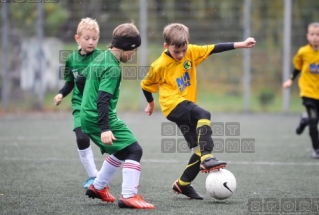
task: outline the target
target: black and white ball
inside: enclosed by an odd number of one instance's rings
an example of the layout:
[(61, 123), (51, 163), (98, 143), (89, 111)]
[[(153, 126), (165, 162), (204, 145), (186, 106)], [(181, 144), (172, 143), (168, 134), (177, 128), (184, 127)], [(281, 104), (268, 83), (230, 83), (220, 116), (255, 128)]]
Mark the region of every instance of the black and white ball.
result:
[(234, 194), (237, 185), (235, 176), (229, 171), (225, 169), (221, 169), (218, 171), (211, 172), (207, 177), (206, 180), (206, 189), (210, 196), (218, 200), (223, 200), (228, 198)]

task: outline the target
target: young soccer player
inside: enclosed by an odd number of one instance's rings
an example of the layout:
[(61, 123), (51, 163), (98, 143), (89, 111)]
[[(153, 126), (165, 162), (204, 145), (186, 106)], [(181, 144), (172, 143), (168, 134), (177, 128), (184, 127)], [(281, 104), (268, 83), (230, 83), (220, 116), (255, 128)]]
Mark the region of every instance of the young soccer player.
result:
[[(314, 151), (312, 155), (313, 158), (319, 158), (319, 147), (318, 128), (317, 128), (319, 117), (318, 118), (319, 102), (319, 95), (318, 91), (319, 87), (319, 22), (308, 24), (308, 31), (306, 36), (309, 43), (299, 49), (293, 59), (294, 69), (293, 73), (290, 79), (289, 79), (282, 84), (284, 89), (288, 88), (292, 85), (293, 81), (298, 74), (301, 74), (298, 82), (300, 91), (300, 96), (306, 109), (308, 116), (308, 123), (303, 123), (309, 125), (309, 133)], [(302, 123), (302, 118), (300, 123), (299, 128)]]
[(211, 113), (196, 104), (196, 89), (197, 85), (196, 74), (196, 67), (205, 60), (212, 54), (234, 49), (239, 48), (252, 48), (255, 44), (254, 38), (249, 38), (242, 42), (228, 43), (222, 43), (214, 45), (207, 45), (201, 46), (189, 44), (189, 33), (188, 29), (184, 24), (174, 23), (166, 26), (163, 32), (165, 50), (157, 60), (152, 63), (147, 75), (141, 82), (141, 86), (148, 103), (145, 110), (148, 115), (152, 114), (155, 105), (152, 93), (159, 91), (159, 102), (164, 116), (169, 120), (176, 123), (180, 129), (190, 148), (199, 147), (191, 157), (187, 166), (179, 179), (175, 181), (172, 187), (173, 191), (187, 196), (194, 199), (204, 199), (194, 189), (190, 184), (196, 177), (200, 171), (204, 172), (208, 172), (212, 170), (218, 170), (226, 166), (226, 162), (218, 160), (212, 156), (213, 145), (211, 123)]
[(73, 90), (71, 102), (72, 102), (73, 126), (73, 131), (75, 132), (78, 149), (79, 156), (82, 163), (89, 177), (83, 184), (83, 186), (86, 190), (92, 183), (97, 175), (97, 171), (92, 150), (90, 144), (90, 140), (88, 136), (82, 132), (80, 118), (80, 111), (82, 96), (75, 85), (76, 77), (81, 74), (84, 68), (86, 68), (101, 51), (96, 48), (99, 38), (100, 33), (98, 23), (94, 20), (90, 18), (82, 19), (77, 28), (77, 33), (75, 36), (76, 41), (79, 46), (79, 50), (69, 55), (66, 61), (65, 66), (65, 75), (64, 73), (65, 84), (59, 92), (54, 98), (55, 105), (57, 106), (61, 103), (63, 98), (65, 97)]
[(142, 156), (142, 149), (131, 131), (122, 120), (118, 118), (116, 108), (119, 96), (119, 90), (121, 82), (121, 70), (119, 65), (120, 61), (124, 63), (131, 59), (136, 52), (141, 43), (140, 33), (133, 23), (124, 23), (115, 28), (113, 32), (113, 37), (109, 49), (99, 55), (85, 70), (82, 75), (77, 78), (77, 84), (80, 90), (84, 88), (83, 99), (81, 107), (81, 121), (83, 132), (87, 133), (93, 142), (100, 147), (101, 153), (106, 153), (110, 154), (104, 162), (93, 184), (87, 189), (86, 194), (89, 198), (98, 198), (108, 202), (113, 202), (117, 199), (109, 192), (109, 184), (122, 163), (124, 163), (122, 172), (123, 176), (122, 191), (118, 204), (120, 208), (153, 209), (153, 205), (143, 200), (141, 196), (137, 195), (141, 169), (140, 161)]

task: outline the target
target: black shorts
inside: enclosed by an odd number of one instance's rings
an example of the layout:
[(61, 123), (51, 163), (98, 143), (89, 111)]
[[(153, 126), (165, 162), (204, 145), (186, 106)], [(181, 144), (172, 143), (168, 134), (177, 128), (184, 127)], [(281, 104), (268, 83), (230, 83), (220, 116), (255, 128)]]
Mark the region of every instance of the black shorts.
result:
[[(318, 118), (317, 115), (318, 117), (319, 104), (319, 100), (307, 97), (302, 97), (303, 105), (305, 106), (307, 110), (308, 116), (310, 116), (313, 118), (313, 117)], [(313, 116), (312, 117), (313, 113), (315, 113), (315, 116)]]
[(167, 117), (167, 119), (171, 121), (176, 123), (184, 137), (188, 144), (189, 148), (193, 148), (197, 146), (198, 145), (197, 140), (198, 136), (196, 130), (197, 125), (197, 121), (192, 121), (191, 118), (191, 112), (193, 108), (197, 106), (195, 103), (185, 100), (176, 106), (172, 111)]

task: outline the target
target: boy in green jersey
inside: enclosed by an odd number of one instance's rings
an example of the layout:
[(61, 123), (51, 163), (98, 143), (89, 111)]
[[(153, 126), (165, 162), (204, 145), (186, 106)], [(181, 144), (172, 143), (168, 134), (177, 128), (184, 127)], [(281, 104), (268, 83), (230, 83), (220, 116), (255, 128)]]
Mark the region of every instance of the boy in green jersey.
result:
[(96, 48), (99, 38), (99, 28), (98, 23), (94, 20), (90, 18), (86, 18), (82, 19), (77, 28), (77, 34), (75, 35), (75, 39), (79, 46), (79, 50), (69, 55), (66, 61), (65, 66), (65, 70), (64, 74), (65, 84), (63, 87), (55, 97), (54, 100), (56, 107), (61, 103), (63, 98), (66, 96), (73, 90), (71, 102), (72, 102), (73, 124), (73, 131), (75, 132), (78, 149), (79, 156), (82, 163), (89, 177), (83, 184), (83, 186), (86, 190), (92, 183), (97, 175), (97, 171), (92, 150), (90, 144), (90, 140), (88, 136), (82, 132), (80, 118), (80, 111), (82, 96), (75, 85), (76, 78), (93, 60), (102, 51)]
[(78, 76), (76, 83), (80, 91), (83, 91), (83, 98), (81, 106), (81, 123), (83, 132), (88, 134), (90, 138), (100, 149), (102, 154), (106, 153), (110, 154), (104, 162), (93, 184), (87, 189), (86, 194), (90, 198), (97, 198), (107, 202), (113, 202), (117, 199), (109, 192), (109, 184), (117, 171), (124, 162), (122, 171), (123, 177), (121, 196), (118, 201), (119, 208), (154, 209), (153, 205), (145, 201), (141, 196), (137, 195), (141, 169), (140, 162), (142, 155), (142, 149), (131, 131), (122, 120), (118, 118), (116, 108), (119, 97), (119, 90), (121, 82), (121, 69), (119, 63), (129, 61), (136, 52), (141, 43), (140, 33), (134, 24), (130, 23), (126, 23), (120, 25), (113, 30), (113, 37), (109, 49), (97, 56), (91, 64), (83, 71), (82, 75)]

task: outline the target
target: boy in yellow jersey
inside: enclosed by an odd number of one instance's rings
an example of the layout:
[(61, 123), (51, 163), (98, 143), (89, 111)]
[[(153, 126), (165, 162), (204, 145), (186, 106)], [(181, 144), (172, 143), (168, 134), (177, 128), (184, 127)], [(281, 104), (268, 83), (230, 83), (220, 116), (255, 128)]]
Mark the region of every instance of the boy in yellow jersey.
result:
[(252, 48), (255, 44), (254, 38), (249, 38), (242, 42), (216, 44), (200, 46), (189, 44), (189, 33), (188, 29), (184, 24), (174, 23), (165, 27), (163, 33), (165, 50), (159, 58), (153, 62), (145, 78), (142, 80), (141, 85), (148, 104), (145, 110), (148, 115), (152, 114), (155, 105), (152, 94), (159, 90), (159, 100), (162, 112), (167, 119), (177, 124), (188, 144), (189, 148), (199, 147), (196, 152), (192, 155), (181, 177), (175, 181), (172, 188), (174, 192), (183, 194), (193, 199), (197, 199), (201, 200), (204, 198), (198, 194), (190, 184), (196, 177), (200, 171), (204, 172), (208, 172), (212, 170), (218, 170), (226, 166), (226, 162), (218, 160), (212, 156), (213, 145), (211, 123), (210, 119), (212, 115), (208, 111), (196, 105), (196, 87), (197, 83), (196, 76), (196, 67), (205, 60), (212, 54), (234, 49), (239, 48)]
[[(317, 124), (318, 126), (319, 95), (319, 23), (312, 23), (308, 25), (307, 39), (310, 43), (300, 48), (296, 54), (293, 59), (293, 63), (295, 68), (292, 75), (290, 79), (283, 83), (283, 88), (288, 88), (292, 85), (293, 81), (297, 75), (301, 72), (301, 74), (298, 82), (300, 91), (300, 96), (307, 111), (308, 117), (309, 132), (313, 147), (314, 151), (312, 155), (313, 158), (319, 158), (319, 144), (318, 131)], [(303, 122), (301, 120), (300, 126)]]

